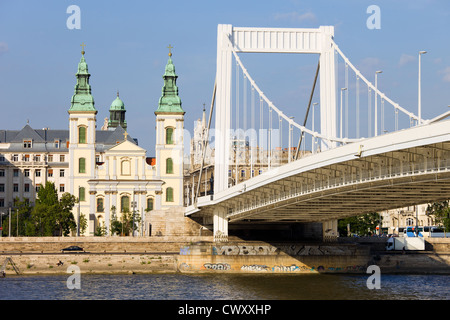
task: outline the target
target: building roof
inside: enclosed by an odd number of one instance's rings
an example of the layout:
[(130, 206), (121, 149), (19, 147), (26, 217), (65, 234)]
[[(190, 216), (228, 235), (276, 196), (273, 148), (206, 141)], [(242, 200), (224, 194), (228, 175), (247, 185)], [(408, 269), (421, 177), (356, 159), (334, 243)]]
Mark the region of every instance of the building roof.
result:
[[(7, 143), (11, 145), (6, 149), (2, 149), (3, 151), (12, 152), (68, 152), (69, 130), (39, 129), (32, 129), (28, 124), (20, 130), (0, 130), (0, 143)], [(96, 151), (102, 152), (114, 146), (125, 139), (125, 130), (120, 126), (119, 126), (113, 130), (96, 130)], [(127, 134), (126, 139), (134, 144), (138, 145), (138, 140), (133, 138)], [(27, 140), (32, 140), (32, 148), (25, 148), (23, 142)]]

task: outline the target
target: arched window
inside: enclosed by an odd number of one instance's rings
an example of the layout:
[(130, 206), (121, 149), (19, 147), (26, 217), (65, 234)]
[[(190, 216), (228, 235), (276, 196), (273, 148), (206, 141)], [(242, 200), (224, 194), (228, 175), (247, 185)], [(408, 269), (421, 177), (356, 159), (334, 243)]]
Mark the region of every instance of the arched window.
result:
[(173, 172), (173, 162), (172, 158), (167, 158), (166, 161), (166, 173), (168, 174), (172, 174)]
[(129, 197), (127, 196), (122, 196), (121, 199), (121, 212), (128, 211), (129, 211), (130, 207), (129, 205), (130, 205)]
[(86, 163), (86, 159), (84, 158), (79, 158), (79, 173), (86, 173), (86, 167), (85, 169)]
[(101, 198), (97, 198), (97, 212), (104, 212), (104, 202), (103, 200), (105, 199)]
[(125, 160), (121, 162), (121, 174), (124, 175), (131, 175), (131, 165), (129, 160)]
[(173, 144), (173, 128), (169, 127), (167, 128), (166, 129), (166, 144)]
[(169, 187), (166, 190), (166, 202), (173, 202), (173, 188)]
[(147, 211), (149, 211), (153, 210), (153, 204), (154, 206), (153, 198), (148, 198), (147, 201)]
[(85, 201), (85, 188), (83, 187), (79, 187), (79, 201)]
[(407, 218), (406, 221), (406, 225), (409, 226), (413, 226), (415, 225), (414, 220), (413, 218)]
[(86, 142), (86, 127), (82, 126), (81, 125), (78, 129), (78, 143), (81, 144), (85, 144)]

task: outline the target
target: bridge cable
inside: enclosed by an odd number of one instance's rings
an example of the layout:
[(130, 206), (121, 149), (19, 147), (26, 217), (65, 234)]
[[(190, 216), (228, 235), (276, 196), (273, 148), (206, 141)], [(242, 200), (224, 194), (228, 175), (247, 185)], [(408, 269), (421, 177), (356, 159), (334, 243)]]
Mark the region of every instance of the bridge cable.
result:
[[(317, 67), (315, 76), (312, 89), (311, 92), (309, 101), (305, 117), (303, 125), (305, 128), (310, 108), (313, 96), (315, 91), (315, 87), (317, 82), (317, 78), (319, 73), (320, 65), (320, 59), (317, 66)], [(303, 138), (303, 129), (302, 131), (299, 140), (298, 145), (295, 156), (295, 160), (299, 159), (298, 158), (299, 152)]]
[[(206, 149), (208, 145), (209, 137), (209, 133), (211, 122), (213, 112), (214, 108), (216, 92), (217, 88), (217, 79), (215, 79), (215, 81), (212, 98), (208, 123), (206, 134), (204, 136), (202, 152), (202, 161), (199, 173), (199, 178), (198, 182), (194, 200), (194, 206), (196, 206), (200, 187), (201, 183), (201, 178), (205, 160), (206, 153)], [(205, 196), (206, 194), (206, 188), (205, 190)]]

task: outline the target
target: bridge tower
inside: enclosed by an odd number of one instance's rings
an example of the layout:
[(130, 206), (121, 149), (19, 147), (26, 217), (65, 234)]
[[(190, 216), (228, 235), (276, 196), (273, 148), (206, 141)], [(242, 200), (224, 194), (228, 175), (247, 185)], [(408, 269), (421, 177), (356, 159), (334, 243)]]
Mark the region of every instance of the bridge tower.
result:
[[(277, 53), (312, 53), (319, 54), (320, 72), (320, 109), (322, 134), (329, 137), (336, 137), (337, 132), (336, 119), (336, 88), (335, 65), (335, 52), (333, 46), (334, 26), (323, 26), (311, 29), (251, 28), (234, 27), (230, 25), (218, 25), (216, 78), (217, 90), (216, 96), (215, 141), (215, 158), (214, 187), (215, 193), (228, 189), (228, 171), (230, 156), (231, 121), (230, 117), (231, 111), (232, 52)], [(228, 235), (228, 225), (225, 208), (218, 208), (214, 214), (214, 234), (224, 236)], [(334, 142), (323, 141), (321, 149), (325, 150), (334, 146)]]

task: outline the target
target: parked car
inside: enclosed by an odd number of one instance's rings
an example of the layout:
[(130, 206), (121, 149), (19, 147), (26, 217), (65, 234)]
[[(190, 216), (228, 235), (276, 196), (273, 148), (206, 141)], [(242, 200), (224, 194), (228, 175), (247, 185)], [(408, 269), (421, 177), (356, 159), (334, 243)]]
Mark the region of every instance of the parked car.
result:
[(61, 249), (61, 252), (84, 252), (84, 249), (78, 246), (69, 246), (69, 247)]

